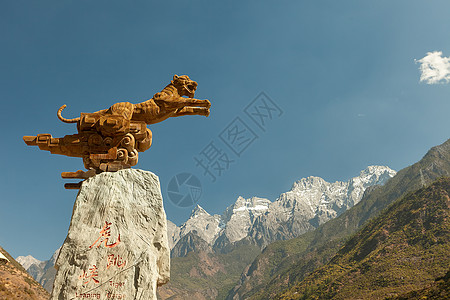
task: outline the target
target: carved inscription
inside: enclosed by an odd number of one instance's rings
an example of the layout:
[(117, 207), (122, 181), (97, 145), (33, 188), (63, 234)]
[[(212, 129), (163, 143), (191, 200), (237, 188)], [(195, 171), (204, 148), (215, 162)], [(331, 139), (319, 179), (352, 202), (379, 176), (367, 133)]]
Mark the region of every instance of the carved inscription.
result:
[(119, 255), (111, 254), (107, 256), (107, 264), (106, 268), (108, 269), (112, 266), (117, 266), (115, 267), (121, 268), (125, 266), (126, 265), (126, 261)]
[(89, 248), (93, 248), (95, 244), (97, 244), (98, 241), (97, 249), (98, 248), (102, 245), (103, 242), (104, 247), (109, 248), (113, 248), (117, 246), (120, 242), (120, 233), (116, 242), (114, 243), (108, 244), (108, 241), (111, 235), (111, 232), (110, 225), (113, 224), (106, 221), (105, 220), (105, 224), (100, 232), (100, 236), (97, 239)]
[(99, 293), (80, 293), (76, 292), (76, 296), (74, 297), (78, 298), (95, 299), (101, 299), (101, 294)]
[[(90, 292), (77, 291), (75, 297), (81, 299), (125, 299), (125, 296), (122, 291), (126, 283), (124, 280), (118, 280), (113, 278), (127, 266), (127, 260), (123, 256), (117, 253), (112, 253), (109, 251), (117, 251), (114, 248), (120, 244), (120, 233), (112, 233), (117, 237), (115, 240), (111, 238), (111, 228), (112, 222), (105, 221), (103, 226), (97, 238), (88, 248), (91, 249), (104, 248), (106, 252), (105, 256), (94, 264), (89, 266), (79, 277), (83, 288), (90, 288)], [(100, 288), (105, 289), (101, 291), (94, 291)]]
[(80, 277), (78, 278), (83, 280), (83, 285), (87, 285), (91, 280), (95, 283), (99, 283), (99, 280), (97, 279), (98, 275), (98, 271), (96, 265), (91, 266), (88, 271), (89, 272), (83, 271), (83, 274), (79, 276)]

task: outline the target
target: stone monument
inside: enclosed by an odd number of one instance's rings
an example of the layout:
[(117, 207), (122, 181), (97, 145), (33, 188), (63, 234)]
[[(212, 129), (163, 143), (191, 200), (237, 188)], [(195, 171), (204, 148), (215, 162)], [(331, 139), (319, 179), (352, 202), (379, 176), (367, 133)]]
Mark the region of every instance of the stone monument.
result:
[(146, 125), (160, 122), (170, 117), (189, 115), (209, 115), (210, 101), (193, 98), (198, 84), (185, 75), (181, 76), (174, 75), (173, 80), (160, 92), (155, 94), (150, 100), (137, 104), (126, 102), (117, 103), (107, 109), (91, 113), (81, 113), (80, 118), (66, 119), (61, 114), (65, 104), (57, 112), (58, 118), (65, 123), (77, 123), (78, 133), (55, 139), (49, 133), (23, 137), (26, 144), (38, 147), (51, 153), (83, 158), (84, 165), (88, 171), (62, 172), (62, 178), (79, 178), (85, 180), (75, 184), (66, 183), (64, 187), (80, 189), (74, 205), (69, 231), (55, 264), (57, 271), (51, 299), (156, 299), (157, 286), (167, 283), (170, 277), (170, 251), (167, 235), (167, 224), (158, 177), (150, 172), (130, 168), (138, 163), (138, 152), (143, 152), (150, 148), (152, 141), (152, 134)]
[(124, 169), (116, 172), (104, 172), (88, 179), (83, 183), (76, 200), (74, 207), (68, 235), (62, 247), (56, 262), (57, 273), (52, 293), (52, 299), (156, 299), (156, 287), (168, 282), (170, 274), (170, 249), (168, 243), (166, 217), (163, 206), (158, 177), (151, 172), (129, 169)]

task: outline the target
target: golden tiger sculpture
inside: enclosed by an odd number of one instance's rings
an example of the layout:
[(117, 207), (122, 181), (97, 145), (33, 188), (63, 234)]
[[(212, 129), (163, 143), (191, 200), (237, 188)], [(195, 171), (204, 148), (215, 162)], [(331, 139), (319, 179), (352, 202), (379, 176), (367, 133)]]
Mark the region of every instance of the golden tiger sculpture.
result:
[[(26, 145), (37, 146), (42, 150), (50, 151), (51, 153), (83, 158), (84, 167), (90, 171), (62, 172), (62, 178), (80, 178), (85, 179), (103, 171), (115, 171), (136, 165), (138, 161), (138, 153), (149, 149), (152, 143), (152, 133), (146, 126), (163, 121), (170, 117), (175, 117), (189, 115), (198, 115), (209, 116), (211, 104), (209, 100), (201, 100), (193, 98), (198, 84), (186, 75), (180, 76), (174, 75), (172, 80), (162, 91), (157, 93), (150, 99), (142, 103), (134, 104), (127, 102), (116, 103), (109, 108), (92, 113), (81, 113), (80, 117), (71, 119), (64, 118), (61, 114), (66, 105), (61, 106), (57, 112), (58, 119), (66, 123), (77, 123), (78, 134), (68, 135), (62, 138), (54, 138), (49, 134), (39, 134), (35, 136), (23, 136)], [(75, 184), (66, 184), (65, 188), (79, 188), (82, 182)]]

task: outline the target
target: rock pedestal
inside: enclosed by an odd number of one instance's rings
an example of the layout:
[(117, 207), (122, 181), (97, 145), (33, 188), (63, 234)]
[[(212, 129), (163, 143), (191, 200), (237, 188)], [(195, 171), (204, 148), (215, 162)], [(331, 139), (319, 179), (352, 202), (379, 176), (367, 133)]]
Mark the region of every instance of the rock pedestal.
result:
[(150, 172), (132, 169), (127, 169), (116, 172), (104, 172), (84, 181), (75, 202), (69, 232), (56, 262), (57, 273), (52, 293), (52, 299), (156, 299), (156, 287), (169, 281), (170, 263), (170, 252), (167, 236), (167, 224), (158, 177)]

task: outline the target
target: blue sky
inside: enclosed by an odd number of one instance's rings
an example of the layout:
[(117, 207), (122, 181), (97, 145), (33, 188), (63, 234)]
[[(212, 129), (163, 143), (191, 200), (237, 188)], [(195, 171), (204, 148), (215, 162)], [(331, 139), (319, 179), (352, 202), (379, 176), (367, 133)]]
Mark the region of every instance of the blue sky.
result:
[[(369, 165), (380, 164), (399, 170), (419, 160), (429, 148), (449, 138), (450, 108), (448, 76), (434, 84), (421, 78), (420, 60), (430, 52), (441, 51), (440, 66), (445, 72), (450, 54), (449, 20), (450, 3), (446, 1), (132, 1), (15, 1), (0, 1), (0, 96), (3, 114), (0, 123), (3, 137), (0, 152), (3, 162), (0, 185), (0, 245), (14, 256), (31, 254), (41, 260), (47, 259), (64, 242), (77, 192), (64, 189), (60, 173), (84, 168), (81, 159), (55, 155), (24, 145), (21, 136), (49, 133), (56, 137), (76, 133), (75, 125), (61, 123), (56, 117), (56, 111), (63, 103), (68, 105), (63, 115), (69, 117), (106, 108), (118, 101), (142, 102), (150, 98), (170, 81), (174, 74), (186, 74), (199, 83), (195, 98), (211, 100), (212, 105), (210, 117), (190, 116), (170, 119), (150, 127), (153, 132), (153, 146), (139, 157), (138, 168), (155, 172), (160, 178), (168, 218), (178, 224), (186, 221), (192, 208), (179, 208), (167, 200), (167, 184), (174, 175), (184, 172), (192, 173), (201, 180), (203, 191), (198, 203), (211, 213), (221, 213), (241, 195), (266, 197), (273, 201), (281, 193), (289, 190), (294, 181), (310, 175), (320, 176), (329, 181), (347, 180)], [(213, 183), (193, 161), (211, 141), (234, 161)], [(238, 157), (220, 140), (220, 135), (237, 116), (258, 136)], [(267, 121), (263, 132), (245, 113), (245, 109), (263, 91), (284, 112)]]

